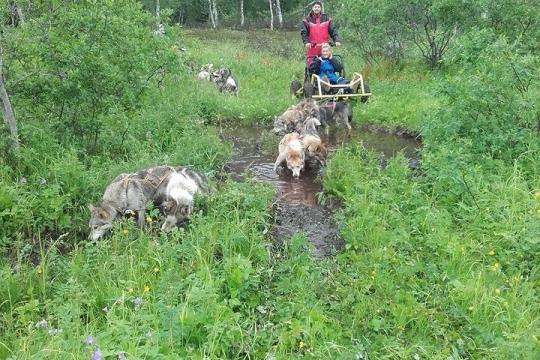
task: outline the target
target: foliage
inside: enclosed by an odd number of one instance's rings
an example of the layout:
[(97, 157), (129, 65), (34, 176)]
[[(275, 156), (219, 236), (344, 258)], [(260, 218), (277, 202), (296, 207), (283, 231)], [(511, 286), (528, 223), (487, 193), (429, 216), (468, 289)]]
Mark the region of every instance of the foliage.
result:
[[(469, 178), (480, 209), (464, 197), (452, 206), (441, 199), (455, 188), (442, 189), (421, 178), (413, 178), (404, 159), (396, 158), (382, 171), (375, 157), (358, 147), (341, 151), (332, 159), (325, 178), (325, 189), (345, 201), (345, 209), (342, 215), (347, 250), (338, 258), (339, 271), (334, 270), (331, 276), (335, 314), (349, 314), (340, 318), (345, 329), (350, 329), (350, 335), (363, 334), (359, 341), (371, 358), (475, 358), (500, 359), (513, 357), (526, 359), (533, 358), (538, 349), (537, 334), (540, 329), (538, 308), (534, 305), (538, 300), (538, 263), (533, 260), (540, 252), (540, 245), (534, 236), (538, 231), (538, 195), (532, 195), (527, 180), (516, 170), (501, 175), (474, 173)], [(424, 165), (429, 167), (448, 168), (443, 161)], [(517, 322), (514, 314), (522, 314)]]
[(33, 116), (43, 117), (43, 113), (59, 141), (83, 141), (89, 149), (94, 148), (103, 129), (103, 117), (114, 111), (132, 111), (137, 109), (144, 91), (154, 79), (159, 78), (168, 67), (176, 62), (178, 58), (164, 39), (155, 37), (150, 28), (150, 18), (134, 0), (117, 4), (110, 2), (97, 6), (91, 1), (80, 1), (48, 8), (22, 26), (8, 30), (7, 49), (8, 86), (15, 95), (14, 101), (28, 107)]
[[(168, 9), (172, 11), (172, 15), (171, 20), (182, 25), (201, 25), (208, 24), (209, 18), (209, 9), (208, 0), (160, 0), (160, 5), (161, 9)], [(244, 13), (246, 25), (254, 25), (258, 27), (268, 27), (268, 23), (270, 18), (268, 0), (244, 0)], [(219, 0), (216, 2), (218, 13), (219, 23), (231, 27), (240, 27), (240, 0)], [(302, 14), (298, 9), (309, 3), (301, 0), (282, 0), (280, 3), (282, 12), (286, 22), (292, 25), (298, 23)], [(147, 9), (154, 13), (155, 5), (155, 0), (143, 0), (142, 2)], [(277, 10), (274, 3), (274, 11), (278, 11)]]
[[(118, 14), (134, 14), (133, 19), (121, 18), (132, 34), (111, 25), (124, 36), (127, 44), (142, 46), (136, 58), (118, 59), (118, 69), (111, 70), (105, 46), (95, 54), (76, 47), (81, 38), (68, 39), (58, 24), (72, 30), (67, 18), (93, 33), (89, 20), (104, 27), (99, 34), (110, 40), (107, 23), (93, 16), (114, 13), (109, 3), (82, 14), (90, 2), (51, 2), (66, 7), (61, 10), (38, 1), (26, 24), (7, 29), (7, 39), (20, 39), (24, 57), (10, 60), (9, 85), (17, 89), (14, 105), (19, 117), (24, 145), (18, 155), (0, 158), (0, 351), (0, 358), (88, 358), (99, 349), (105, 358), (114, 358), (124, 351), (127, 358), (262, 359), (419, 359), (535, 359), (540, 349), (539, 275), (540, 187), (538, 124), (538, 58), (528, 37), (515, 34), (519, 21), (491, 29), (483, 22), (495, 17), (494, 12), (458, 32), (444, 59), (447, 67), (431, 72), (414, 60), (409, 42), (399, 66), (383, 60), (371, 67), (371, 85), (374, 95), (369, 103), (355, 108), (355, 123), (412, 127), (422, 132), (421, 168), (411, 171), (401, 155), (380, 168), (380, 160), (357, 144), (345, 146), (332, 155), (323, 177), (326, 196), (338, 197), (344, 205), (337, 218), (346, 245), (335, 258), (313, 259), (309, 243), (301, 233), (289, 239), (269, 239), (273, 192), (260, 184), (223, 182), (201, 203), (189, 224), (169, 234), (161, 234), (155, 209), (146, 232), (139, 231), (129, 219), (117, 221), (110, 237), (94, 244), (86, 242), (87, 204), (97, 200), (109, 180), (119, 173), (157, 164), (191, 165), (213, 176), (230, 157), (230, 147), (219, 140), (219, 126), (226, 122), (267, 122), (293, 102), (287, 93), (290, 80), (303, 76), (303, 54), (297, 33), (179, 30), (168, 26), (165, 38), (156, 39), (150, 34), (155, 21), (130, 2)], [(81, 75), (70, 77), (74, 96), (81, 101), (81, 125), (86, 123), (95, 84), (108, 92), (113, 87), (103, 79), (118, 81), (124, 92), (99, 99), (99, 138), (89, 147), (71, 127), (63, 138), (56, 119), (63, 93), (73, 115), (77, 109), (62, 81), (38, 76), (26, 78), (19, 71), (37, 63), (52, 71), (76, 68), (45, 50), (57, 49), (69, 60), (72, 53), (106, 73), (96, 80)], [(207, 62), (230, 67), (241, 85), (238, 98), (219, 93), (213, 84), (195, 81), (197, 69)], [(355, 47), (347, 45), (335, 51), (344, 55), (348, 73), (360, 70), (364, 64)], [(144, 65), (159, 59), (169, 63), (161, 81), (144, 81)], [(42, 18), (54, 25), (48, 34), (62, 35), (62, 43), (47, 42), (45, 49), (37, 49)], [(368, 14), (377, 23), (379, 36), (385, 31), (382, 8), (375, 4)], [(275, 139), (264, 136), (261, 146), (275, 149)], [(116, 71), (124, 77), (133, 70), (135, 79), (115, 79)], [(58, 86), (42, 94), (37, 86)], [(536, 3), (519, 1), (518, 10)], [(62, 19), (51, 19), (53, 9)]]

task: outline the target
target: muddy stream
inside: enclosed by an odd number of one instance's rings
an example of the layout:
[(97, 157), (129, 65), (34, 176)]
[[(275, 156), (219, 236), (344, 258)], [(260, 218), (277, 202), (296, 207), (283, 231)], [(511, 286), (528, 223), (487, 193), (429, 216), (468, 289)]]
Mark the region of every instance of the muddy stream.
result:
[[(303, 171), (299, 179), (295, 179), (283, 170), (279, 175), (272, 170), (277, 154), (277, 147), (280, 137), (270, 134), (266, 128), (247, 126), (237, 126), (233, 127), (223, 127), (220, 132), (223, 140), (233, 144), (233, 158), (226, 166), (226, 171), (233, 180), (240, 181), (251, 180), (270, 184), (276, 189), (277, 197), (275, 203), (274, 224), (272, 235), (274, 242), (281, 244), (298, 232), (302, 232), (313, 245), (313, 256), (319, 258), (333, 255), (342, 248), (343, 242), (339, 235), (339, 229), (332, 216), (337, 206), (336, 204), (319, 205), (316, 195), (322, 191), (322, 187), (319, 170), (309, 170)], [(349, 143), (363, 143), (365, 148), (379, 152), (383, 161), (402, 151), (410, 160), (411, 166), (416, 166), (416, 151), (421, 144), (412, 137), (390, 134), (385, 132), (362, 129), (353, 129), (349, 138), (342, 132), (333, 131), (329, 136), (321, 136), (329, 151), (329, 159), (336, 149)]]

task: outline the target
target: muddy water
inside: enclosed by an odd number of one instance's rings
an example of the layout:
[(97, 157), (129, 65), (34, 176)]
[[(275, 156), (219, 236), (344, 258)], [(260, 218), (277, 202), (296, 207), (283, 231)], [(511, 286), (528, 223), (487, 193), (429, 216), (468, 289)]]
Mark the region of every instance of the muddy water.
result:
[[(274, 241), (278, 244), (288, 240), (291, 236), (298, 232), (303, 232), (313, 245), (313, 256), (318, 257), (323, 257), (331, 255), (340, 249), (344, 243), (339, 236), (339, 230), (333, 219), (335, 205), (331, 204), (325, 206), (318, 204), (317, 196), (322, 190), (319, 174), (319, 169), (312, 167), (303, 172), (299, 179), (295, 179), (284, 171), (277, 174), (273, 171), (279, 137), (272, 138), (264, 128), (247, 126), (238, 126), (221, 129), (222, 140), (232, 143), (234, 148), (232, 160), (227, 164), (226, 169), (232, 179), (243, 182), (247, 178), (254, 181), (268, 183), (274, 186), (278, 195), (275, 203), (275, 225), (273, 231)], [(321, 137), (328, 148), (330, 154), (338, 148), (349, 143), (363, 143), (364, 147), (380, 153), (383, 159), (390, 158), (402, 150), (408, 158), (415, 159), (419, 143), (412, 138), (394, 135), (387, 133), (353, 129), (350, 138), (341, 132), (333, 132), (328, 136)], [(268, 141), (275, 141), (275, 146), (269, 147)]]

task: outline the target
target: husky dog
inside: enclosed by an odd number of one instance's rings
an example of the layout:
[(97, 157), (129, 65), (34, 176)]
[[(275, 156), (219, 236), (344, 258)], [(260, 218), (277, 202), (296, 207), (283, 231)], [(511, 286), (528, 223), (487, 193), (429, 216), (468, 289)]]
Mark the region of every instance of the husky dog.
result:
[(279, 154), (274, 165), (274, 171), (278, 172), (277, 171), (278, 166), (279, 166), (285, 162), (288, 169), (292, 171), (293, 177), (300, 177), (300, 172), (304, 169), (305, 155), (303, 146), (300, 140), (300, 135), (295, 132), (285, 135), (279, 143)]
[(236, 81), (233, 77), (230, 68), (223, 68), (219, 70), (214, 72), (213, 72), (212, 76), (213, 80), (216, 84), (221, 92), (225, 91), (231, 93), (236, 96), (238, 93), (238, 85)]
[(154, 34), (161, 37), (165, 35), (165, 28), (163, 24), (161, 23), (159, 23), (157, 28), (158, 29), (154, 30)]
[(351, 129), (350, 123), (352, 120), (352, 107), (350, 103), (342, 102), (336, 102), (332, 101), (324, 104), (319, 107), (319, 119), (321, 123), (325, 128), (325, 132), (328, 136), (330, 123), (341, 124), (347, 127), (348, 133)]
[(325, 165), (325, 160), (327, 155), (327, 151), (321, 140), (317, 131), (316, 127), (321, 125), (318, 119), (314, 117), (307, 119), (304, 123), (304, 129), (300, 137), (305, 154), (307, 159), (314, 159), (318, 161), (321, 165)]
[(112, 228), (112, 222), (117, 218), (131, 212), (137, 213), (137, 222), (141, 229), (144, 225), (146, 204), (153, 199), (156, 189), (163, 185), (164, 181), (175, 169), (165, 166), (160, 166), (143, 170), (133, 174), (121, 174), (115, 178), (112, 182), (106, 189), (100, 203), (95, 206), (90, 205), (91, 218), (89, 222), (90, 232), (89, 238), (94, 241), (100, 239), (106, 232)]
[(291, 131), (301, 132), (303, 129), (303, 121), (311, 117), (319, 117), (319, 107), (313, 99), (302, 99), (298, 104), (292, 105), (281, 115), (274, 118), (274, 127), (272, 131), (276, 134), (281, 135)]
[(301, 126), (303, 118), (303, 113), (295, 107), (287, 109), (282, 115), (274, 118), (274, 127), (272, 131), (276, 134), (281, 135), (288, 132), (293, 131), (301, 131)]
[(300, 101), (296, 106), (297, 109), (301, 111), (303, 115), (303, 119), (305, 120), (311, 117), (319, 117), (319, 107), (315, 101), (313, 99), (309, 98), (305, 98)]
[(193, 211), (194, 202), (194, 198), (197, 193), (201, 193), (207, 191), (207, 179), (202, 175), (188, 168), (183, 167), (179, 167), (172, 173), (167, 180), (166, 186), (159, 188), (154, 197), (154, 203), (163, 210), (165, 220), (161, 228), (165, 232), (170, 231), (173, 227), (185, 221)]
[(211, 76), (213, 68), (213, 64), (206, 64), (202, 66), (197, 76), (198, 80), (205, 81), (211, 81)]

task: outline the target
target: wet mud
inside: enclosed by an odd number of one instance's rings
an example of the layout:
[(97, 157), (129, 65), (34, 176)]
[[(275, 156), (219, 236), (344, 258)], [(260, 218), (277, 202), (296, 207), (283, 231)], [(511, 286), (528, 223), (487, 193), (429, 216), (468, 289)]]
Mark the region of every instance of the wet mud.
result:
[[(223, 140), (233, 144), (233, 158), (224, 168), (234, 181), (244, 181), (249, 180), (271, 184), (276, 190), (276, 199), (274, 205), (274, 226), (271, 233), (274, 243), (278, 246), (299, 232), (303, 233), (313, 246), (313, 256), (319, 258), (331, 256), (341, 249), (344, 243), (339, 234), (339, 229), (332, 214), (340, 205), (332, 202), (321, 205), (318, 201), (318, 194), (322, 192), (322, 187), (319, 168), (313, 163), (296, 179), (282, 169), (278, 174), (272, 170), (277, 156), (277, 147), (280, 137), (270, 134), (267, 129), (256, 126), (223, 127), (220, 132)], [(362, 143), (364, 147), (380, 153), (383, 160), (394, 156), (401, 151), (409, 158), (413, 167), (416, 162), (416, 152), (420, 145), (417, 140), (409, 136), (400, 136), (395, 134), (365, 129), (354, 129), (348, 137), (343, 132), (333, 131), (327, 136), (320, 136), (329, 150), (329, 158), (337, 148), (353, 143)]]

